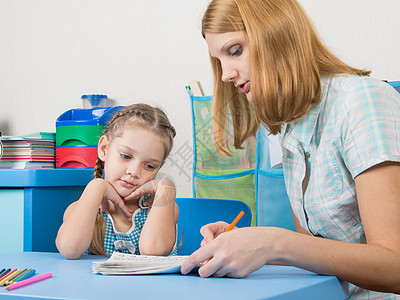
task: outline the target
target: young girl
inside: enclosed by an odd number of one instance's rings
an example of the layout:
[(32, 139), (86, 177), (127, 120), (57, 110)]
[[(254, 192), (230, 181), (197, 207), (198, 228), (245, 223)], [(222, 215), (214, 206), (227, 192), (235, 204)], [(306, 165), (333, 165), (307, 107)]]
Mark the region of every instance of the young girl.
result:
[[(78, 201), (71, 204), (65, 211), (63, 223), (60, 228), (56, 240), (56, 244), (59, 251), (63, 256), (69, 259), (78, 259), (85, 253), (110, 256), (115, 251), (120, 251), (126, 253), (149, 255), (163, 255), (176, 254), (176, 224), (178, 219), (179, 211), (175, 201), (175, 186), (171, 180), (164, 178), (156, 179), (157, 173), (164, 163), (172, 148), (175, 130), (162, 110), (143, 104), (135, 104), (126, 107), (116, 113), (107, 125), (98, 144), (98, 156), (94, 173), (95, 179), (89, 182)], [(152, 204), (152, 208), (147, 207), (146, 199)], [(104, 179), (101, 178), (104, 167)]]
[(349, 66), (333, 55), (322, 43), (303, 9), (296, 0), (213, 0), (204, 14), (201, 31), (207, 43), (214, 73), (213, 122), (215, 143), (221, 153), (230, 153), (226, 133), (228, 115), (232, 116), (234, 128), (234, 146), (239, 149), (245, 139), (256, 134), (260, 124), (264, 124), (272, 134), (282, 134), (283, 164), (286, 187), (290, 201), (297, 232), (271, 227), (242, 228), (223, 233), (228, 224), (221, 222), (207, 225), (200, 230), (204, 237), (202, 247), (188, 258), (180, 269), (185, 274), (199, 263), (208, 260), (198, 271), (201, 276), (222, 276), (243, 277), (256, 270), (266, 263), (277, 261), (323, 274), (334, 275), (349, 282), (349, 298), (368, 299), (396, 299), (396, 295), (388, 293), (400, 293), (400, 110), (400, 95), (386, 83), (369, 77), (369, 72)]

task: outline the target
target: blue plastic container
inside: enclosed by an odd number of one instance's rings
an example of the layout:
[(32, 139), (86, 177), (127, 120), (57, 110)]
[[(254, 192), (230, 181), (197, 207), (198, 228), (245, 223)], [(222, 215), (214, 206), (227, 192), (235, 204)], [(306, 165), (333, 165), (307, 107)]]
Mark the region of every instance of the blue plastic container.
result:
[(109, 107), (86, 109), (72, 109), (65, 112), (58, 117), (56, 121), (56, 127), (61, 126), (89, 125), (106, 125), (113, 115), (125, 106), (116, 106), (114, 107)]

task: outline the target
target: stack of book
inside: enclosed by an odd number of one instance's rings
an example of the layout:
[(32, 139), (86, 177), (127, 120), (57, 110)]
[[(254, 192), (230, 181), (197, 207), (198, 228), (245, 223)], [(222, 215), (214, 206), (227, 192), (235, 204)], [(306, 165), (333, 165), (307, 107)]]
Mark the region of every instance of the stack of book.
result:
[(0, 158), (0, 169), (8, 168), (17, 169), (30, 169), (53, 168), (55, 167), (55, 133), (43, 132), (22, 136), (6, 136), (0, 137), (0, 141), (2, 144), (3, 152)]

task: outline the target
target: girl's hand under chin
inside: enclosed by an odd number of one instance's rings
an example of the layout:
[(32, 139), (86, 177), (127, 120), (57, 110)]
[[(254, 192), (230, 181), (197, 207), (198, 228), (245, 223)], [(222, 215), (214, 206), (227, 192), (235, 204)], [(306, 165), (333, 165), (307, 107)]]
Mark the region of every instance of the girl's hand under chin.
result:
[[(151, 195), (145, 200), (148, 206), (158, 205), (160, 206), (165, 205), (174, 200), (176, 195), (176, 191), (174, 183), (170, 179), (164, 178), (158, 178), (147, 182), (140, 186), (128, 196), (124, 197), (124, 200), (141, 199), (139, 198), (145, 195)], [(165, 197), (156, 197), (157, 194), (163, 195)]]
[(103, 179), (94, 179), (102, 182), (104, 186), (104, 192), (102, 201), (100, 204), (100, 209), (103, 213), (104, 212), (109, 209), (109, 201), (110, 201), (126, 216), (129, 221), (131, 221), (133, 210), (127, 207), (124, 201), (110, 183)]

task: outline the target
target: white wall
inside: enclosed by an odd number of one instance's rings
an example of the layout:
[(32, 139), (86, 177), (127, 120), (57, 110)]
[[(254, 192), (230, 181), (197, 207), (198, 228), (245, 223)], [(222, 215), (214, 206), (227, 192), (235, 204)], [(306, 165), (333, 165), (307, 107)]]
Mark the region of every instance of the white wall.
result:
[[(206, 46), (200, 34), (200, 23), (203, 12), (210, 0), (109, 0), (0, 0), (0, 129), (6, 135), (20, 135), (40, 131), (55, 131), (55, 119), (64, 111), (81, 106), (80, 95), (90, 93), (105, 93), (118, 105), (125, 105), (135, 102), (144, 102), (164, 108), (178, 132), (170, 161), (163, 170), (173, 176), (178, 188), (178, 196), (191, 196), (191, 158), (192, 136), (190, 103), (184, 87), (193, 79), (200, 80), (206, 93), (212, 94), (212, 76)], [(314, 22), (327, 45), (340, 57), (351, 65), (372, 69), (372, 76), (382, 79), (400, 80), (399, 32), (400, 24), (400, 0), (299, 0)]]

